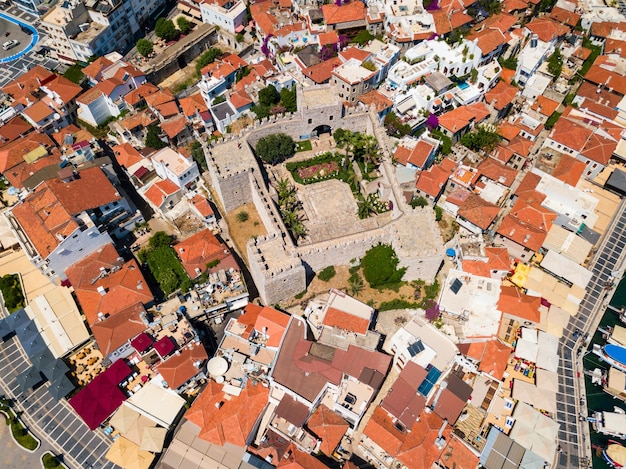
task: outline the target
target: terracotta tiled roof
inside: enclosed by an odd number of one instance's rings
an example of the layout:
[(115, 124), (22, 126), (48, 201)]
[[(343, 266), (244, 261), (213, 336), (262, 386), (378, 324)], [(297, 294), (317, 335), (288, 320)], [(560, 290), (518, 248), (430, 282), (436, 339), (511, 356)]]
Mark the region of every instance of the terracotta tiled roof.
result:
[[(585, 112), (585, 114), (589, 113), (594, 114), (598, 116), (604, 120), (613, 121), (618, 117), (619, 113), (615, 108), (612, 108), (594, 101), (590, 99), (585, 98), (579, 106), (579, 111)], [(569, 114), (572, 112), (573, 108), (568, 107)], [(586, 115), (582, 120), (586, 119), (587, 117)], [(573, 117), (567, 116), (571, 119)]]
[(427, 371), (421, 366), (410, 360), (402, 370), (386, 396), (381, 401), (380, 406), (391, 415), (396, 418), (406, 427), (410, 428), (425, 407), (426, 401), (425, 397), (417, 393), (418, 388), (427, 376)]
[(582, 151), (593, 132), (589, 129), (581, 125), (575, 123), (568, 119), (559, 119), (554, 126), (548, 137), (556, 142), (568, 147), (576, 151)]
[(164, 103), (153, 106), (153, 108), (162, 118), (167, 119), (171, 117), (177, 116), (178, 117), (180, 113), (177, 103), (174, 101)]
[(160, 208), (168, 196), (172, 195), (181, 190), (178, 186), (168, 179), (165, 180), (161, 180), (153, 184), (148, 188), (144, 194), (144, 197), (149, 201), (156, 207)]
[[(153, 297), (137, 263), (134, 259), (127, 262), (119, 261), (120, 256), (112, 245), (108, 244), (69, 267), (66, 271), (67, 277), (74, 288), (76, 295), (89, 325), (94, 324), (99, 321), (98, 313), (112, 316), (139, 302), (145, 304), (153, 302)], [(106, 293), (103, 295), (98, 291), (98, 287), (103, 287)], [(102, 276), (102, 267), (108, 271), (108, 275)]]
[(239, 89), (241, 90), (236, 91), (231, 94), (229, 99), (234, 108), (238, 110), (250, 105), (254, 102), (253, 101), (245, 90)]
[(24, 157), (32, 151), (41, 147), (51, 151), (54, 147), (54, 142), (45, 134), (33, 132), (4, 145), (0, 149), (0, 173), (6, 174), (8, 170), (20, 164), (25, 162)]
[(551, 12), (549, 17), (559, 23), (565, 24), (571, 28), (576, 27), (581, 17), (581, 15), (577, 13), (566, 10), (558, 6), (554, 6)]
[[(206, 271), (206, 265), (214, 261), (220, 261), (220, 263), (228, 258), (233, 264), (232, 255), (225, 244), (219, 242), (210, 230), (205, 229), (176, 244), (175, 249), (185, 269), (191, 278), (195, 278), (200, 274), (195, 270), (198, 269), (202, 272)], [(224, 268), (224, 265), (218, 264), (211, 269), (211, 272)]]
[(600, 65), (608, 62), (607, 58), (598, 57), (585, 76), (585, 80), (598, 85), (605, 85), (609, 90), (613, 90), (623, 96), (626, 95), (626, 77), (619, 74), (613, 71), (608, 70)]
[(594, 132), (589, 138), (584, 147), (581, 153), (583, 156), (602, 165), (606, 166), (613, 154), (618, 142), (612, 139), (606, 138)]
[(559, 107), (560, 103), (545, 97), (543, 95), (539, 95), (536, 100), (531, 107), (532, 109), (537, 111), (543, 115), (548, 117), (552, 115), (557, 109)]
[(490, 155), (497, 160), (507, 164), (511, 159), (515, 153), (506, 146), (498, 145)]
[(416, 184), (416, 188), (420, 191), (434, 198), (438, 197), (443, 190), (447, 181), (450, 177), (451, 171), (444, 170), (440, 165), (434, 165), (427, 171), (423, 171), (419, 174), (419, 178)]
[(58, 95), (62, 102), (66, 104), (76, 97), (82, 92), (82, 87), (72, 82), (66, 78), (62, 76), (54, 76), (56, 77), (45, 85), (48, 89), (52, 91), (57, 95)]
[(159, 91), (159, 88), (151, 83), (147, 82), (131, 91), (122, 98), (127, 103), (132, 106), (136, 105), (146, 97)]
[(458, 210), (458, 215), (475, 225), (483, 230), (487, 230), (494, 221), (501, 209), (496, 205), (486, 201), (477, 195), (475, 194), (471, 194)]
[(590, 32), (592, 36), (596, 36), (598, 37), (605, 38), (610, 35), (611, 31), (616, 30), (626, 32), (626, 24), (619, 22), (595, 22), (591, 24)]
[(45, 183), (40, 185), (20, 203), (13, 208), (11, 212), (41, 257), (45, 259), (57, 248), (60, 243), (59, 237), (63, 238), (69, 236), (78, 228), (78, 224), (54, 196)]
[(169, 139), (173, 139), (187, 128), (187, 120), (185, 116), (181, 115), (178, 115), (160, 123), (160, 127), (165, 133)]
[[(180, 352), (173, 355), (161, 364), (157, 366), (157, 369), (170, 389), (177, 389), (199, 373), (204, 363), (208, 358), (207, 353), (202, 343), (191, 348), (187, 347), (183, 348)], [(202, 364), (198, 367), (195, 365), (198, 361)]]
[(33, 121), (33, 122), (38, 123), (43, 120), (53, 115), (56, 111), (51, 108), (42, 101), (37, 101), (32, 105), (27, 108), (22, 113)]
[(313, 414), (309, 418), (307, 424), (308, 429), (321, 439), (320, 451), (328, 456), (332, 456), (333, 452), (337, 448), (349, 426), (346, 421), (337, 414), (323, 404), (320, 404)]
[(90, 78), (97, 81), (100, 77), (103, 70), (113, 65), (113, 62), (104, 57), (98, 57), (97, 59), (82, 69), (83, 74)]
[(145, 312), (145, 309), (141, 303), (137, 303), (124, 309), (117, 314), (91, 325), (91, 329), (99, 349), (105, 357), (117, 349), (129, 340), (133, 338), (146, 330), (146, 325), (141, 318), (141, 314)]
[(565, 25), (557, 23), (557, 22), (547, 17), (543, 16), (544, 17), (537, 17), (532, 20), (525, 26), (532, 34), (536, 34), (541, 41), (545, 42), (549, 42), (568, 33), (569, 29)]
[(480, 360), (479, 370), (489, 374), (495, 378), (501, 380), (507, 367), (508, 361), (513, 350), (511, 348), (497, 340), (491, 340), (487, 342), (483, 355)]
[(527, 223), (523, 222), (517, 218), (509, 214), (502, 221), (497, 231), (498, 234), (532, 250), (536, 252), (541, 248), (547, 235), (546, 231), (537, 228)]
[(463, 266), (463, 271), (475, 275), (490, 278), (493, 270), (500, 271), (506, 271), (510, 269), (510, 265), (508, 251), (506, 248), (492, 247), (485, 248), (486, 261), (478, 260), (470, 260), (464, 259), (462, 264)]
[(56, 75), (39, 65), (36, 65), (20, 76), (3, 87), (2, 91), (12, 96), (17, 103), (27, 106), (31, 102), (35, 102), (34, 92), (38, 90), (42, 84), (45, 84), (54, 79)]
[(149, 106), (154, 107), (167, 103), (174, 101), (174, 97), (172, 93), (167, 89), (161, 89), (156, 92), (145, 96), (144, 97), (146, 102)]
[(450, 22), (453, 29), (455, 29), (468, 24), (472, 22), (474, 19), (463, 11), (457, 11), (450, 16)]
[(510, 12), (525, 10), (527, 7), (527, 3), (522, 0), (505, 0), (504, 3), (503, 8), (503, 12), (506, 13), (512, 13)]
[(558, 164), (551, 174), (554, 177), (574, 187), (576, 186), (586, 168), (585, 163), (577, 159), (565, 154), (563, 154)]
[[(9, 143), (26, 134), (33, 130), (32, 126), (25, 120), (19, 117), (20, 116), (15, 116), (6, 123), (0, 127), (0, 145), (5, 145), (3, 144)], [(1, 152), (1, 146), (0, 149)]]
[(520, 292), (518, 288), (511, 286), (502, 286), (500, 295), (497, 306), (499, 310), (511, 316), (520, 318), (524, 320), (539, 324), (540, 320), (540, 313), (539, 308), (541, 304), (541, 297), (526, 295)]
[(353, 58), (361, 62), (368, 60), (372, 54), (370, 52), (360, 49), (356, 47), (350, 47), (345, 50), (340, 52), (339, 53), (339, 57), (345, 61), (349, 60)]
[(318, 39), (320, 46), (336, 44), (339, 42), (339, 38), (338, 33), (334, 30), (330, 30), (332, 31), (320, 33), (318, 36)]
[(191, 199), (190, 203), (199, 213), (202, 217), (207, 218), (214, 214), (213, 210), (205, 197), (200, 194), (198, 194)]
[(518, 90), (517, 88), (502, 81), (499, 81), (497, 85), (485, 94), (485, 100), (490, 104), (492, 104), (495, 109), (500, 111), (504, 109), (513, 102), (517, 94)]
[(497, 129), (498, 134), (503, 138), (510, 141), (520, 133), (521, 129), (515, 125), (511, 124), (507, 121), (505, 121), (500, 123)]
[(479, 165), (477, 168), (479, 175), (482, 175), (494, 181), (502, 184), (507, 187), (511, 186), (517, 176), (518, 171), (506, 166), (492, 158), (485, 158)]
[(456, 133), (467, 127), (472, 122), (479, 123), (490, 115), (489, 111), (482, 102), (480, 102), (465, 106), (461, 106), (453, 110), (439, 116), (439, 125), (452, 133)]
[(518, 198), (512, 208), (510, 213), (521, 221), (546, 232), (551, 228), (553, 221), (557, 218), (557, 214), (542, 206), (541, 202), (545, 199), (545, 195), (535, 191), (535, 194), (530, 194), (526, 192), (523, 197)]
[(155, 124), (158, 120), (150, 110), (144, 110), (137, 113), (128, 116), (119, 121), (118, 121), (121, 126), (127, 130), (131, 131), (139, 127), (147, 127), (152, 124)]
[(442, 10), (437, 10), (429, 13), (432, 15), (435, 29), (436, 33), (440, 35), (444, 35), (450, 33), (453, 28), (451, 24), (451, 19), (448, 13)]
[(249, 339), (253, 331), (264, 332), (267, 338), (266, 345), (270, 347), (279, 347), (289, 322), (290, 317), (286, 314), (267, 306), (261, 307), (250, 302), (244, 309), (244, 313), (237, 318), (237, 322), (247, 327), (242, 335), (243, 338)]
[(424, 140), (419, 140), (412, 149), (399, 145), (396, 150), (394, 157), (399, 163), (404, 165), (411, 164), (419, 168), (423, 168), (425, 167), (429, 157), (432, 153), (434, 149), (434, 146)]
[(181, 108), (184, 116), (191, 118), (198, 114), (198, 116), (201, 112), (208, 111), (208, 108), (205, 102), (200, 93), (195, 93), (195, 94), (181, 98), (179, 102)]
[[(262, 32), (264, 36), (274, 35), (278, 22), (277, 18), (273, 14), (266, 12), (261, 12), (256, 15), (253, 15), (256, 24), (256, 28)], [(271, 2), (263, 2), (263, 4), (271, 4)]]
[(490, 29), (486, 28), (480, 32), (469, 35), (467, 39), (470, 40), (478, 39), (477, 45), (484, 55), (487, 55), (495, 51), (500, 47), (504, 45), (507, 41), (505, 34), (498, 29)]
[(578, 90), (577, 95), (584, 98), (597, 102), (601, 102), (612, 108), (616, 108), (619, 104), (623, 96), (610, 92), (602, 87), (600, 89), (596, 86), (586, 81), (584, 81)]
[(392, 107), (394, 102), (377, 90), (372, 90), (358, 97), (360, 102), (366, 105), (370, 106), (374, 106), (377, 112), (381, 112)]
[(266, 59), (258, 63), (250, 66), (257, 72), (259, 76), (263, 77), (267, 77), (271, 76), (276, 73), (276, 70), (272, 64), (268, 59)]
[(200, 427), (199, 437), (205, 440), (220, 446), (229, 443), (239, 446), (244, 446), (257, 420), (267, 404), (269, 395), (268, 388), (258, 385), (253, 385), (250, 379), (239, 396), (227, 399), (225, 394), (222, 390), (223, 386), (210, 379), (208, 384), (199, 395), (185, 415), (187, 419)]
[(355, 2), (352, 2), (338, 6), (335, 4), (326, 4), (321, 7), (324, 18), (325, 24), (330, 25), (337, 25), (343, 23), (358, 21), (364, 21), (366, 12), (364, 4), (359, 1)]
[(515, 75), (515, 70), (506, 69), (502, 69), (501, 72), (500, 79), (505, 82), (512, 85), (512, 81)]
[(124, 77), (127, 73), (131, 77), (137, 78), (145, 75), (144, 73), (132, 65), (128, 64), (119, 68), (116, 72), (113, 77), (120, 80), (125, 82), (128, 78), (124, 81)]
[[(572, 55), (573, 57), (578, 59), (582, 61), (586, 60), (590, 55), (592, 51), (591, 49), (584, 47), (581, 46), (576, 49)], [(605, 49), (606, 53), (611, 53)]]
[(339, 310), (333, 307), (329, 307), (323, 320), (323, 324), (330, 327), (334, 327), (363, 335), (366, 334), (369, 327), (369, 320), (353, 315), (348, 312)]
[(119, 165), (125, 168), (128, 168), (137, 163), (142, 161), (143, 159), (141, 155), (133, 146), (128, 143), (124, 143), (112, 147), (115, 157)]
[[(617, 39), (607, 38), (604, 44), (604, 53), (608, 55), (611, 54), (616, 54), (623, 58), (626, 58), (626, 41)], [(588, 56), (581, 59), (584, 60), (590, 55), (591, 51), (592, 50), (585, 48), (581, 47), (578, 49), (584, 49), (589, 52), (585, 54)]]
[(337, 67), (343, 63), (339, 57), (334, 57), (330, 59), (302, 70), (303, 75), (313, 81), (317, 84), (321, 84), (325, 83), (329, 81), (332, 75), (333, 70)]

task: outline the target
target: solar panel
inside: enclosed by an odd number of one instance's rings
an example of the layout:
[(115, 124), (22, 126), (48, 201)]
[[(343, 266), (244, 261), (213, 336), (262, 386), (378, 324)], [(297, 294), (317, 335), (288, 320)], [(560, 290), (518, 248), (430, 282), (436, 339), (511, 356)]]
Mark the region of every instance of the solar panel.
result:
[(432, 389), (442, 373), (435, 367), (429, 365), (427, 376), (418, 388), (418, 392), (423, 396), (427, 396)]
[(424, 350), (424, 346), (421, 340), (418, 340), (418, 341), (412, 344), (408, 347), (408, 351), (412, 358), (418, 354), (422, 351)]
[(450, 290), (456, 295), (460, 290), (462, 288), (463, 284), (459, 279), (455, 279), (450, 286)]

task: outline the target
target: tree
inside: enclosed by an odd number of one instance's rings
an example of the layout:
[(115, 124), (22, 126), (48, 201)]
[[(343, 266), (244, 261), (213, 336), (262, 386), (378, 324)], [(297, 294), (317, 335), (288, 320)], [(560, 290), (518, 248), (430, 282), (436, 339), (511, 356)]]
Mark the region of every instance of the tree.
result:
[(410, 204), (412, 208), (421, 207), (419, 208), (428, 206), (428, 201), (425, 197), (421, 196), (418, 197), (414, 198), (413, 198), (410, 203)]
[(160, 139), (159, 134), (160, 136), (160, 128), (156, 125), (150, 125), (147, 131), (145, 141), (145, 146), (153, 149), (158, 150), (163, 148), (167, 146), (167, 145), (164, 141)]
[(439, 222), (440, 221), (442, 220), (443, 216), (443, 210), (440, 206), (436, 205), (434, 209), (435, 209), (435, 221)]
[(498, 59), (498, 61), (502, 67), (511, 70), (516, 70), (517, 68), (517, 58), (512, 56), (506, 59), (504, 59), (501, 55)]
[(358, 213), (357, 213), (360, 219), (364, 219), (369, 217), (372, 214), (376, 213), (375, 202), (376, 204), (376, 198), (374, 192), (366, 197), (361, 196), (357, 203)]
[(384, 123), (388, 135), (399, 138), (403, 136), (408, 135), (412, 132), (411, 126), (401, 121), (401, 120), (394, 112), (390, 112), (385, 116)]
[(249, 220), (249, 215), (247, 211), (243, 210), (236, 214), (236, 218), (240, 223), (244, 223)]
[(361, 277), (358, 273), (354, 273), (348, 280), (348, 285), (351, 296), (357, 296), (363, 291), (364, 287), (363, 279)]
[(270, 107), (276, 104), (280, 101), (280, 96), (276, 88), (272, 85), (268, 85), (268, 86), (260, 90), (258, 94), (259, 102), (261, 106), (265, 106)]
[(482, 9), (490, 16), (496, 15), (500, 13), (502, 9), (502, 3), (498, 0), (478, 0), (477, 4), (478, 8)]
[(375, 36), (365, 29), (363, 29), (353, 38), (353, 42), (354, 42), (362, 46), (366, 45), (367, 43), (375, 38)]
[(254, 105), (250, 108), (252, 112), (254, 112), (256, 116), (259, 120), (270, 116), (270, 109), (268, 106)]
[(499, 134), (492, 128), (480, 124), (475, 130), (466, 134), (461, 138), (460, 143), (473, 151), (478, 151), (482, 150), (489, 153), (496, 147), (500, 140)]
[(240, 43), (244, 41), (244, 35), (241, 33), (237, 33), (235, 37), (236, 42)]
[(318, 272), (317, 277), (322, 281), (326, 282), (330, 281), (336, 274), (335, 266), (331, 265)]
[(149, 241), (149, 246), (154, 249), (165, 246), (170, 246), (172, 241), (172, 237), (163, 231), (156, 231)]
[(214, 62), (216, 58), (222, 55), (222, 51), (218, 48), (210, 48), (201, 55), (198, 59), (196, 63), (196, 71), (199, 76), (202, 69), (207, 65)]
[(203, 148), (199, 141), (193, 141), (190, 146), (190, 152), (193, 159), (201, 170), (204, 171), (208, 170), (208, 168)]
[(439, 319), (441, 313), (438, 303), (433, 300), (427, 300), (424, 302), (425, 310), (425, 315), (426, 319), (432, 322)]
[(276, 164), (281, 162), (288, 157), (294, 154), (295, 150), (295, 143), (289, 135), (282, 133), (278, 133), (269, 135), (260, 139), (255, 148), (256, 155), (268, 164)]
[(159, 18), (156, 22), (154, 31), (155, 31), (156, 36), (167, 41), (175, 40), (178, 36), (179, 32), (175, 27), (173, 21), (165, 18)]
[(280, 92), (280, 101), (282, 105), (286, 108), (287, 112), (297, 112), (297, 93), (295, 85), (290, 89), (286, 88), (282, 88)]
[(183, 16), (179, 16), (177, 19), (177, 25), (181, 33), (185, 35), (189, 33), (191, 30), (192, 26), (190, 21), (188, 20)]
[(548, 72), (553, 76), (555, 81), (561, 75), (563, 66), (563, 59), (559, 49), (557, 48), (550, 56), (548, 59), (548, 63), (547, 68)]
[(397, 269), (399, 260), (393, 248), (389, 245), (380, 243), (369, 249), (362, 259), (361, 264), (365, 278), (373, 289), (400, 282), (407, 268)]
[(153, 51), (153, 43), (145, 38), (142, 38), (137, 41), (136, 46), (138, 53), (142, 55), (144, 57), (148, 57)]

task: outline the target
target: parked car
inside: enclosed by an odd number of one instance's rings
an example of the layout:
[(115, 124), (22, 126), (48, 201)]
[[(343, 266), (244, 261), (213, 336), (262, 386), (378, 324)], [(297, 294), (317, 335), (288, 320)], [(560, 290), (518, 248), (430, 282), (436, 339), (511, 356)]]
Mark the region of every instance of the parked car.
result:
[(15, 40), (11, 40), (4, 43), (3, 44), (2, 46), (4, 50), (8, 50), (20, 44), (20, 42), (19, 41), (14, 39)]

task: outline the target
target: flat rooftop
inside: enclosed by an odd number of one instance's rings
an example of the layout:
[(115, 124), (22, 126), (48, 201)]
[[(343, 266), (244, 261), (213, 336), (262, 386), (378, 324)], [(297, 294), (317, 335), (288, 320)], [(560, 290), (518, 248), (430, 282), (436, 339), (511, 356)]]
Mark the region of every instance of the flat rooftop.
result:
[(250, 161), (254, 161), (254, 156), (249, 146), (241, 141), (235, 140), (222, 143), (215, 147), (211, 148), (208, 157), (213, 160), (219, 172), (224, 175), (230, 175), (248, 170), (250, 169)]
[(339, 105), (340, 103), (337, 93), (335, 91), (335, 87), (329, 86), (317, 86), (304, 88), (302, 94), (302, 102), (303, 108), (309, 108), (322, 107), (334, 105)]

